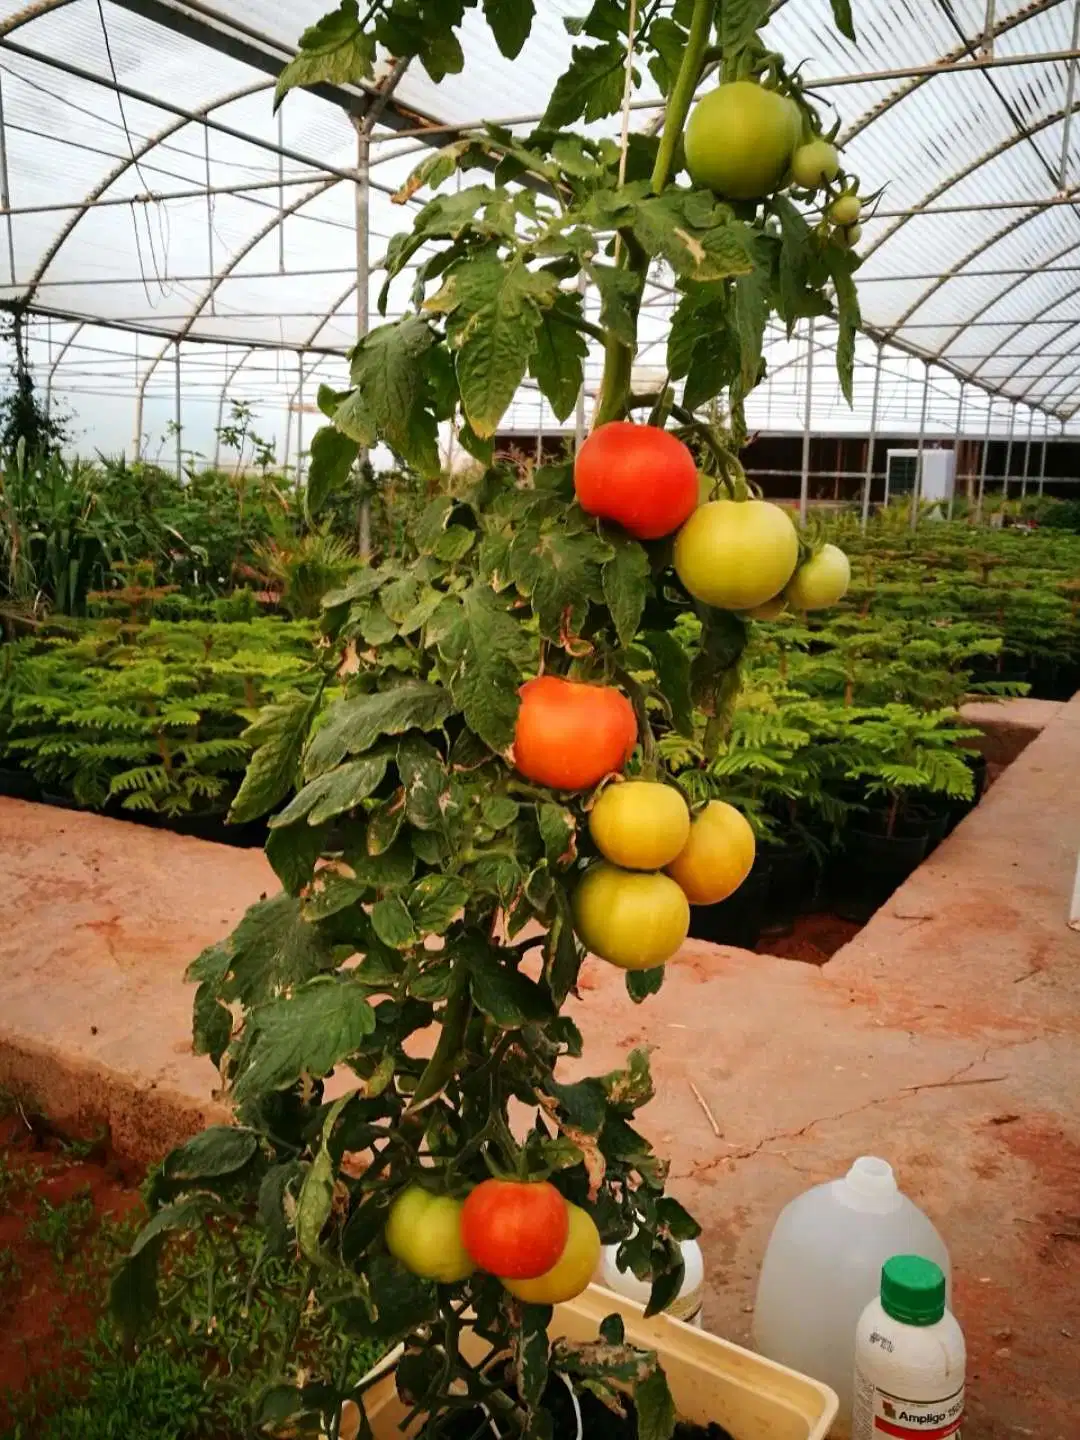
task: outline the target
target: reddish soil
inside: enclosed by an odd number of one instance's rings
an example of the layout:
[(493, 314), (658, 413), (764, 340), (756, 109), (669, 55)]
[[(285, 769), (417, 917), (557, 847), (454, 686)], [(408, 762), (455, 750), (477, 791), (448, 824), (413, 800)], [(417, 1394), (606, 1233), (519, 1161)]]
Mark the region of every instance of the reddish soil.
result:
[(863, 927), (826, 912), (815, 912), (799, 916), (791, 933), (786, 935), (764, 936), (756, 947), (756, 953), (822, 966), (857, 935)]
[(4, 1396), (15, 1395), (72, 1363), (68, 1345), (93, 1333), (102, 1306), (108, 1260), (105, 1249), (94, 1241), (103, 1218), (121, 1220), (140, 1207), (140, 1194), (126, 1182), (104, 1148), (76, 1156), (59, 1136), (18, 1112), (0, 1120), (0, 1346), (0, 1424), (7, 1418)]

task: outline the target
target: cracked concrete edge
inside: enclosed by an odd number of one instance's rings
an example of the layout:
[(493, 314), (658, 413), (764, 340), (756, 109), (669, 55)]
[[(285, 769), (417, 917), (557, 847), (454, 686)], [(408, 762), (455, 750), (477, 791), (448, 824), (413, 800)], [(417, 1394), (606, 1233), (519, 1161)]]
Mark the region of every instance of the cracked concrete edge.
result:
[(61, 1129), (79, 1138), (91, 1138), (107, 1131), (110, 1151), (124, 1168), (138, 1173), (161, 1160), (169, 1151), (212, 1124), (230, 1124), (233, 1115), (228, 1107), (208, 1097), (203, 1102), (169, 1084), (132, 1075), (86, 1058), (62, 1052), (59, 1048), (28, 1041), (25, 1036), (0, 1029), (0, 1087), (27, 1107), (40, 1111)]
[(684, 1172), (672, 1170), (672, 1180), (699, 1179), (722, 1167), (733, 1168), (738, 1163), (761, 1156), (787, 1160), (786, 1154), (766, 1148), (780, 1142), (803, 1139), (818, 1127), (838, 1123), (853, 1116), (933, 1090), (1007, 1083), (1014, 1078), (1010, 1073), (985, 1076), (970, 1076), (973, 1070), (989, 1063), (992, 1056), (1039, 1042), (1042, 1037), (1029, 1037), (1014, 1041), (993, 1043), (985, 1047), (980, 1054), (942, 1078), (889, 1088), (885, 1093), (842, 1110), (815, 1117), (795, 1129), (787, 1129), (767, 1135), (751, 1146), (745, 1146), (705, 1162), (694, 1163)]

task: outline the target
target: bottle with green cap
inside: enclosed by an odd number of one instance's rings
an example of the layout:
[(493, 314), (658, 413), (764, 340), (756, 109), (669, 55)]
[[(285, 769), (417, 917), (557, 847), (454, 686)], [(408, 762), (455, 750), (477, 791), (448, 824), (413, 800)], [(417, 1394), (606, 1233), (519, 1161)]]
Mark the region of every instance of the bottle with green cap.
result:
[(880, 1297), (868, 1304), (857, 1326), (852, 1440), (962, 1440), (965, 1402), (965, 1346), (961, 1328), (947, 1307), (945, 1274), (937, 1264), (920, 1256), (902, 1255), (888, 1259), (882, 1271)]

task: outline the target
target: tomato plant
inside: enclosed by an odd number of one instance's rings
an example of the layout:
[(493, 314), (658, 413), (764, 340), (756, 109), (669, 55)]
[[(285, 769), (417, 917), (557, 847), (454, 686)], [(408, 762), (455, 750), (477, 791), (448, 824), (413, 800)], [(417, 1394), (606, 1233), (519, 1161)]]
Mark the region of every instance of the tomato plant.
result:
[(616, 522), (639, 540), (654, 540), (670, 535), (686, 521), (698, 504), (698, 469), (690, 449), (669, 432), (650, 426), (635, 425), (624, 421), (613, 421), (596, 429), (583, 444), (575, 462), (575, 491), (579, 502), (586, 513)]
[[(133, 1332), (153, 1308), (157, 1261), (169, 1235), (210, 1225), (218, 1212), (251, 1217), (266, 1254), (299, 1266), (303, 1307), (321, 1307), (340, 1331), (398, 1346), (397, 1388), (434, 1438), (466, 1394), (481, 1395), (506, 1435), (547, 1436), (543, 1397), (552, 1365), (604, 1392), (629, 1389), (648, 1440), (670, 1437), (675, 1410), (656, 1356), (627, 1346), (609, 1325), (601, 1342), (549, 1345), (547, 1305), (520, 1301), (503, 1283), (539, 1285), (566, 1260), (575, 1288), (596, 1242), (568, 1205), (586, 1213), (624, 1266), (651, 1283), (650, 1314), (665, 1309), (682, 1285), (680, 1244), (699, 1229), (665, 1187), (667, 1168), (634, 1123), (653, 1091), (646, 1051), (608, 1075), (581, 1073), (582, 1035), (564, 1011), (589, 947), (623, 969), (635, 1004), (654, 993), (689, 924), (688, 902), (733, 887), (749, 862), (733, 823), (707, 808), (664, 873), (658, 865), (686, 824), (668, 795), (651, 854), (615, 794), (597, 800), (596, 843), (645, 870), (591, 858), (587, 832), (594, 787), (612, 773), (669, 784), (663, 741), (682, 736), (712, 756), (731, 725), (752, 608), (777, 597), (795, 573), (800, 539), (786, 514), (750, 497), (738, 456), (746, 438), (745, 399), (762, 378), (765, 325), (834, 313), (840, 382), (849, 395), (859, 314), (852, 256), (837, 230), (781, 191), (796, 143), (823, 128), (797, 76), (760, 38), (769, 0), (681, 0), (675, 7), (581, 0), (577, 39), (540, 124), (528, 135), (497, 125), (466, 129), (423, 158), (399, 197), (414, 204), (411, 229), (388, 242), (377, 322), (352, 350), (349, 389), (318, 392), (327, 425), (314, 436), (306, 506), (314, 517), (343, 490), (366, 447), (385, 443), (433, 497), (409, 528), (405, 552), (359, 570), (323, 599), (323, 637), (312, 685), (265, 710), (247, 735), (255, 751), (235, 811), (269, 818), (268, 858), (282, 885), (193, 963), (195, 1049), (216, 1064), (237, 1123), (209, 1131), (166, 1159), (148, 1192), (152, 1216), (115, 1281), (114, 1305)], [(461, 22), (480, 0), (348, 0), (305, 33), (277, 88), (347, 82), (375, 115), (404, 63), (422, 65), (433, 82), (462, 69)], [(541, 466), (524, 478), (494, 460), (494, 435), (522, 382), (531, 378), (561, 421), (579, 402), (590, 341), (604, 345), (592, 459)], [(364, 1375), (311, 1378), (286, 1354), (281, 1385), (255, 1399), (251, 1429), (335, 1430), (344, 1404), (364, 1400)], [(660, 394), (636, 395), (632, 384), (646, 286), (660, 269), (677, 294)], [(627, 79), (662, 89), (664, 125), (620, 143), (597, 132), (623, 106)], [(482, 15), (503, 54), (515, 60), (531, 34), (534, 0), (484, 0)], [(439, 426), (450, 426), (479, 466), (471, 482), (440, 477)], [(717, 143), (714, 114), (736, 87), (749, 95), (746, 125), (733, 123), (734, 160)], [(717, 498), (694, 512), (688, 446)], [(459, 1339), (468, 1328), (508, 1361), (487, 1369)], [(695, 92), (718, 66), (721, 100), (707, 96), (682, 146)], [(460, 1199), (460, 1241), (478, 1268), (468, 1275), (451, 1235)], [(849, 0), (833, 0), (839, 25), (851, 34)], [(625, 449), (629, 421), (651, 462)]]
[(568, 1203), (554, 1186), (546, 1182), (527, 1182), (492, 1178), (482, 1182), (468, 1196), (461, 1213), (461, 1237), (466, 1249), (477, 1265), (490, 1273), (509, 1280), (533, 1280), (549, 1271), (558, 1261), (565, 1248), (569, 1232)]

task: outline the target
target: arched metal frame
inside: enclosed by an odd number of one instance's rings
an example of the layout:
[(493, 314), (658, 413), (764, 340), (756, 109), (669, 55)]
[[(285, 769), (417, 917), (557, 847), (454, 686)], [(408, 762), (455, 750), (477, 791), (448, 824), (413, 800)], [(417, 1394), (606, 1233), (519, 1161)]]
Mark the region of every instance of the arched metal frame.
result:
[[(245, 352), (225, 375), (218, 406), (221, 417), (230, 387), (255, 350), (289, 350), (300, 356), (302, 381), (290, 404), (324, 359), (344, 353), (339, 346), (319, 344), (320, 336), (358, 288), (353, 279), (301, 343), (284, 346), (194, 333), (224, 283), (259, 245), (306, 206), (344, 181), (357, 184), (360, 172), (331, 166), (214, 120), (215, 111), (270, 87), (272, 80), (260, 80), (191, 111), (121, 85), (117, 91), (171, 113), (173, 118), (98, 183), (43, 255), (17, 307), (72, 320), (78, 325), (51, 364), (50, 385), (84, 325), (102, 325), (160, 335), (163, 345), (141, 376), (137, 399), (140, 412), (151, 380), (165, 358), (188, 343), (234, 344)], [(189, 316), (175, 328), (129, 325), (36, 304), (52, 266), (81, 221), (123, 175), (189, 124), (220, 131), (311, 167), (319, 178), (288, 207), (282, 203), (268, 220), (225, 261), (193, 303)], [(1055, 378), (1055, 366), (1066, 357), (1057, 350), (1037, 373), (1025, 373), (1046, 354), (1046, 345), (1062, 341), (1080, 325), (1080, 320), (1063, 319), (1048, 341), (1032, 339), (1027, 353), (1018, 347), (1015, 364), (1006, 376), (990, 378), (982, 373), (990, 361), (1002, 358), (1029, 327), (1080, 293), (1080, 286), (1065, 291), (1021, 321), (1003, 322), (1009, 333), (968, 365), (950, 351), (1000, 302), (1080, 249), (1080, 238), (1028, 267), (1001, 272), (1002, 285), (963, 320), (950, 325), (947, 339), (930, 350), (906, 323), (950, 281), (988, 273), (975, 268), (980, 256), (1057, 204), (1073, 209), (1073, 198), (1080, 200), (1080, 185), (1066, 186), (1064, 170), (1076, 100), (1077, 37), (1080, 33), (1080, 0), (1034, 0), (1010, 15), (994, 18), (992, 7), (983, 29), (941, 55), (935, 65), (823, 78), (822, 86), (897, 77), (897, 87), (845, 129), (842, 139), (848, 142), (917, 92), (952, 72), (978, 70), (990, 75), (995, 64), (1068, 63), (1067, 82), (1061, 108), (1003, 139), (908, 206), (867, 249), (866, 257), (887, 258), (890, 241), (960, 183), (1044, 131), (1062, 125), (1060, 191), (1033, 202), (981, 240), (944, 274), (935, 276), (896, 321), (886, 327), (867, 325), (867, 333), (882, 349), (895, 349), (942, 369), (954, 379), (1068, 419), (1079, 410), (1080, 367)], [(184, 0), (113, 0), (123, 8), (256, 65), (269, 74), (287, 55), (279, 44), (204, 5)], [(994, 41), (1064, 3), (1073, 5), (1072, 49), (1045, 55), (994, 56)], [(393, 126), (417, 145), (440, 144), (460, 128), (391, 104)], [(0, 23), (0, 45), (47, 65), (51, 59), (15, 44), (10, 37), (42, 16), (80, 0), (38, 0)], [(369, 86), (325, 87), (319, 92), (356, 117), (378, 100)], [(68, 72), (105, 85), (104, 79), (65, 65)], [(407, 145), (382, 158), (394, 158), (414, 147)], [(771, 13), (782, 11), (786, 0), (778, 0)]]

